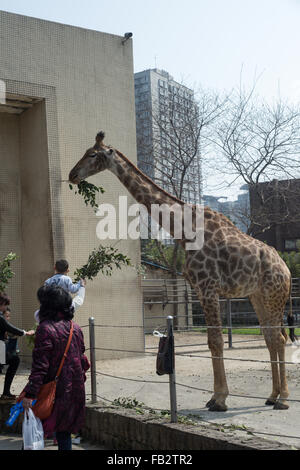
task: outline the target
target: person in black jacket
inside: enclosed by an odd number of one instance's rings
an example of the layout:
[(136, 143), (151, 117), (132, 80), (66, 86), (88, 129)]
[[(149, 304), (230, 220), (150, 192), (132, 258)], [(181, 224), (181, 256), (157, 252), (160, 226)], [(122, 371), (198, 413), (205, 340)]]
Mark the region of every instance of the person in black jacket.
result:
[[(10, 333), (17, 336), (22, 336), (26, 335), (31, 336), (35, 334), (34, 330), (27, 331), (20, 329), (9, 323), (5, 317), (5, 313), (10, 303), (9, 297), (5, 293), (0, 293), (0, 341), (5, 341), (7, 333)], [(13, 379), (19, 366), (20, 360), (17, 354), (12, 354), (6, 351), (6, 363), (8, 366), (5, 376), (3, 392), (1, 399), (2, 401), (15, 399), (16, 397), (10, 393), (10, 389)]]

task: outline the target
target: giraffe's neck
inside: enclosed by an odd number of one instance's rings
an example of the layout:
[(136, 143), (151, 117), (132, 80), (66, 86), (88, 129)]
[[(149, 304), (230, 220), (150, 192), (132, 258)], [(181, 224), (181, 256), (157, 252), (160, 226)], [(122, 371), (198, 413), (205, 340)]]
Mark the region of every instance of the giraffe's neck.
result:
[[(149, 214), (153, 216), (153, 206), (157, 205), (161, 206), (164, 205), (175, 208), (181, 213), (184, 205), (184, 202), (171, 195), (158, 186), (146, 175), (131, 162), (120, 152), (116, 150), (116, 155), (109, 169), (113, 172), (137, 202), (145, 207)], [(166, 226), (162, 217), (160, 215), (158, 222), (160, 226), (170, 233), (174, 238), (174, 228), (172, 212), (171, 213), (171, 224)], [(180, 223), (182, 224), (183, 216)]]

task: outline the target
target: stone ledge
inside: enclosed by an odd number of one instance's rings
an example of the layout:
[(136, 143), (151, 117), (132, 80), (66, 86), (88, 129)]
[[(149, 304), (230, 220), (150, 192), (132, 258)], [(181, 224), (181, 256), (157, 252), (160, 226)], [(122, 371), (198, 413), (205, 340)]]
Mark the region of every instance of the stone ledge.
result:
[[(85, 427), (82, 431), (83, 437), (92, 442), (96, 442), (103, 445), (108, 449), (119, 450), (291, 450), (289, 446), (281, 444), (275, 441), (270, 441), (253, 436), (237, 437), (218, 431), (207, 425), (196, 426), (184, 424), (172, 423), (162, 418), (155, 418), (150, 415), (139, 415), (132, 409), (108, 408), (101, 404), (93, 405), (87, 404), (86, 409), (86, 422)], [(8, 417), (11, 404), (0, 404), (0, 432), (7, 434), (21, 434), (23, 417), (21, 414), (12, 427), (8, 427), (5, 423)]]
[(118, 450), (290, 450), (291, 447), (276, 442), (258, 438), (254, 436), (249, 437), (245, 432), (245, 438), (227, 435), (207, 425), (197, 426), (167, 422), (164, 418), (153, 418), (149, 415), (139, 415), (133, 410), (114, 408), (105, 408), (100, 405), (86, 405), (86, 424), (82, 434), (89, 440), (98, 442), (108, 448)]

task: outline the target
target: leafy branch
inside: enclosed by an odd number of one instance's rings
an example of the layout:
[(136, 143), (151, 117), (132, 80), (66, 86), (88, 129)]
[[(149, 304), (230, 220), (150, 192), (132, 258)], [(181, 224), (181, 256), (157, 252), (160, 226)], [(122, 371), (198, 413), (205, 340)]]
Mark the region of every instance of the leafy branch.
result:
[(14, 275), (15, 273), (12, 271), (10, 266), (12, 261), (16, 260), (17, 256), (16, 254), (11, 252), (4, 259), (0, 264), (0, 292), (4, 292), (10, 280)]
[[(86, 206), (90, 205), (94, 210), (94, 212), (97, 212), (98, 208), (98, 204), (96, 202), (96, 197), (97, 193), (99, 193), (103, 194), (105, 191), (102, 187), (93, 185), (93, 184), (86, 181), (82, 181), (77, 185), (77, 189), (74, 194), (78, 194), (82, 196), (84, 200), (84, 202)], [(73, 190), (73, 186), (74, 185), (70, 184), (69, 185), (70, 190)]]
[(91, 280), (99, 274), (100, 271), (104, 275), (111, 275), (114, 267), (121, 269), (123, 265), (127, 266), (131, 265), (130, 259), (126, 256), (118, 252), (118, 250), (110, 246), (106, 247), (100, 245), (98, 248), (93, 250), (89, 256), (87, 263), (79, 269), (76, 269), (74, 273), (76, 282), (82, 279), (87, 279)]

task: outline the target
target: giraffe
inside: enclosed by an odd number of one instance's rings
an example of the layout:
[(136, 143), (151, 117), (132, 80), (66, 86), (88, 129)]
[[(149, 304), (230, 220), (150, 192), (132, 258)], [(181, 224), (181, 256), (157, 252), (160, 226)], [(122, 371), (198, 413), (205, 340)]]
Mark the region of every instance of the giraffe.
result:
[[(291, 277), (289, 269), (274, 248), (241, 232), (231, 221), (222, 214), (204, 207), (204, 245), (198, 250), (186, 250), (186, 257), (184, 275), (196, 292), (204, 312), (207, 326), (208, 344), (211, 353), (214, 383), (213, 395), (206, 405), (210, 411), (227, 411), (226, 399), (229, 393), (226, 377), (223, 356), (223, 348), (222, 325), (220, 313), (219, 298), (249, 297), (258, 318), (270, 356), (272, 379), (272, 392), (264, 404), (271, 405), (276, 409), (285, 409), (289, 407), (287, 400), (289, 395), (285, 369), (285, 345), (287, 337), (283, 324), (284, 307), (289, 298), (291, 307)], [(150, 213), (151, 204), (166, 204), (170, 206), (176, 202), (182, 209), (185, 203), (163, 190), (118, 150), (103, 144), (104, 132), (98, 132), (94, 146), (89, 148), (70, 172), (69, 179), (70, 183), (78, 184), (88, 177), (108, 169), (116, 176), (138, 203), (143, 204)], [(293, 327), (293, 315), (291, 308), (288, 314), (288, 325)], [(188, 240), (184, 238), (177, 241), (185, 248)], [(290, 328), (290, 339), (295, 341), (294, 328)], [(174, 228), (172, 224), (169, 231), (172, 236)]]

